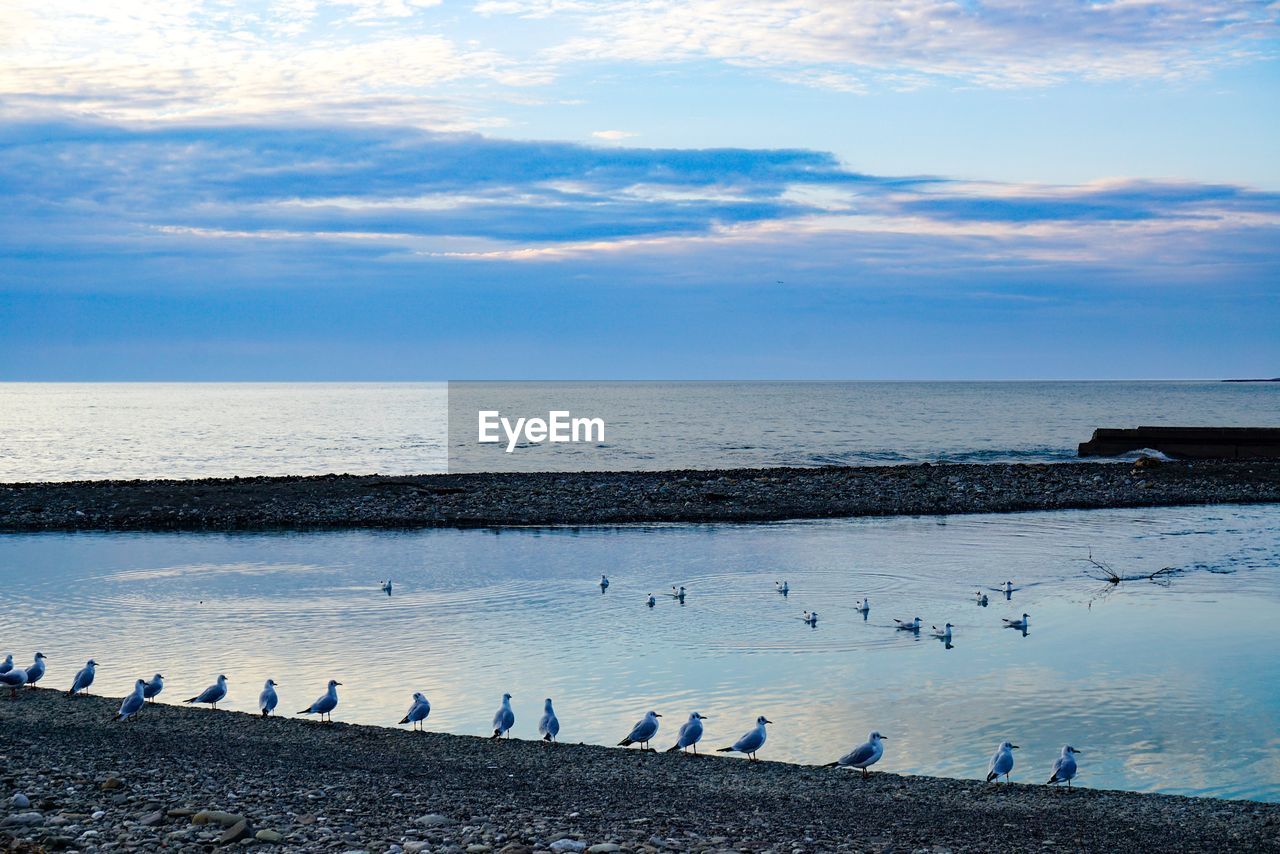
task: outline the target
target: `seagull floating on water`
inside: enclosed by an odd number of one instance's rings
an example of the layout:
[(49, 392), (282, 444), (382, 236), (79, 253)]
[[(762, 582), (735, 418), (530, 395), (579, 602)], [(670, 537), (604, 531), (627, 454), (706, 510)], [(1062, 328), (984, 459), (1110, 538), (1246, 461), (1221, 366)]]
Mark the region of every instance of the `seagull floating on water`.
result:
[(270, 716), (274, 711), (278, 704), (279, 700), (278, 695), (275, 689), (277, 685), (272, 678), (268, 678), (264, 683), (263, 689), (260, 693), (258, 700), (258, 706), (262, 717)]
[(646, 603), (649, 608), (652, 608), (656, 606), (656, 599), (654, 595), (650, 594), (648, 598)]
[(639, 745), (641, 750), (651, 750), (649, 743), (658, 731), (660, 714), (654, 711), (649, 711), (640, 721), (636, 723), (632, 730), (623, 740), (618, 743), (619, 746), (627, 747), (634, 743)]
[(869, 598), (864, 597), (862, 601), (855, 609), (857, 611), (861, 613), (866, 614), (870, 612)]
[(217, 703), (226, 697), (227, 691), (227, 676), (220, 674), (214, 684), (208, 687), (198, 695), (183, 701), (187, 704), (210, 704), (216, 711)]
[(492, 738), (499, 738), (505, 733), (509, 737), (510, 730), (514, 725), (515, 717), (509, 703), (512, 697), (509, 693), (503, 693), (501, 706), (494, 716), (492, 725), (494, 730)]
[(113, 720), (117, 722), (127, 720), (137, 714), (147, 704), (144, 695), (147, 682), (140, 678), (136, 680), (133, 692), (124, 698), (116, 715)]
[(608, 577), (602, 573), (601, 578), (599, 585), (601, 588), (602, 592), (608, 588), (610, 584)]
[(560, 728), (560, 724), (554, 710), (551, 698), (545, 698), (544, 713), (539, 722), (538, 727), (538, 731), (544, 741), (551, 742), (555, 742)]
[(27, 672), (21, 668), (14, 668), (0, 674), (0, 685), (9, 687), (11, 691), (11, 700), (17, 698), (17, 689), (21, 687), (27, 683)]
[(766, 724), (773, 723), (761, 714), (756, 721), (756, 726), (745, 734), (731, 746), (719, 749), (718, 752), (739, 752), (747, 755), (750, 761), (756, 761), (756, 753), (764, 744), (766, 740)]
[(789, 595), (789, 584), (785, 581), (780, 582), (775, 582), (776, 593), (777, 592), (785, 596)]
[(696, 745), (701, 739), (704, 731), (702, 721), (708, 719), (696, 711), (691, 713), (687, 721), (680, 727), (676, 743), (667, 752), (685, 751), (692, 746), (694, 755), (698, 755)]
[(144, 686), (143, 695), (144, 699), (151, 701), (163, 691), (164, 685), (164, 678), (161, 673), (156, 673), (150, 680), (144, 682)]
[(381, 583), (381, 590), (389, 596), (392, 594), (393, 587), (392, 580), (389, 578), (382, 582)]
[(1077, 764), (1075, 754), (1083, 753), (1069, 745), (1065, 745), (1062, 749), (1061, 754), (1054, 764), (1052, 776), (1046, 783), (1051, 784), (1065, 782), (1071, 787), (1071, 782), (1077, 772)]
[(935, 625), (931, 627), (933, 637), (944, 640), (949, 642), (952, 638), (952, 633), (953, 625), (947, 622), (941, 630)]
[(869, 776), (868, 768), (880, 760), (884, 751), (882, 741), (887, 739), (876, 730), (869, 734), (867, 742), (857, 747), (833, 763), (829, 763), (824, 767), (842, 767), (857, 768), (861, 770), (864, 777)]
[(331, 678), (327, 684), (327, 691), (318, 698), (306, 709), (299, 711), (298, 714), (320, 714), (322, 723), (327, 717), (328, 722), (332, 722), (331, 713), (338, 703), (338, 698), (336, 687), (343, 684)]
[(911, 631), (918, 633), (921, 629), (921, 618), (918, 616), (911, 620), (900, 620), (895, 618), (894, 621), (898, 625), (895, 627), (899, 630)]
[(68, 693), (70, 697), (82, 691), (86, 691), (92, 684), (96, 675), (96, 670), (97, 662), (90, 658), (87, 662), (84, 668), (77, 672), (72, 685)]
[(43, 677), (46, 671), (45, 661), (46, 657), (42, 652), (37, 651), (34, 656), (33, 663), (26, 670), (26, 681), (27, 685), (34, 685)]
[(1011, 580), (1007, 580), (1003, 585), (1001, 589), (1006, 596), (1010, 596), (1014, 592), (1014, 588)]
[(1024, 613), (1020, 619), (1015, 619), (1003, 618), (1004, 627), (1020, 630), (1025, 633), (1029, 628), (1029, 615)]
[(818, 613), (815, 611), (805, 611), (802, 618), (804, 622), (812, 627), (816, 627), (818, 619)]
[(1009, 780), (1009, 774), (1015, 764), (1012, 750), (1020, 748), (1008, 741), (1004, 741), (998, 747), (991, 759), (989, 765), (989, 772), (986, 778), (987, 782), (997, 781), (999, 777), (1003, 775), (1007, 784)]
[(429, 715), (430, 711), (430, 704), (426, 697), (420, 692), (414, 692), (411, 705), (406, 715), (401, 719), (400, 724), (410, 723), (415, 729), (422, 730), (422, 724)]
[(976, 603), (985, 608), (989, 603), (989, 599), (986, 593), (980, 590), (975, 591), (975, 599)]

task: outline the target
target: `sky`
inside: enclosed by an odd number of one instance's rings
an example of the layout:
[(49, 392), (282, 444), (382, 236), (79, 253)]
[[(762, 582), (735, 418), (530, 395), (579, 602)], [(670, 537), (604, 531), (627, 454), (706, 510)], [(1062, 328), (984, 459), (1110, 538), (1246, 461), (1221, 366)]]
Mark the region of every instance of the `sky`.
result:
[(287, 0), (283, 2), (11, 0), (0, 5), (0, 380), (317, 380), (738, 378), (993, 379), (1272, 377), (1280, 371), (1280, 3), (1172, 0), (816, 2), (812, 0)]

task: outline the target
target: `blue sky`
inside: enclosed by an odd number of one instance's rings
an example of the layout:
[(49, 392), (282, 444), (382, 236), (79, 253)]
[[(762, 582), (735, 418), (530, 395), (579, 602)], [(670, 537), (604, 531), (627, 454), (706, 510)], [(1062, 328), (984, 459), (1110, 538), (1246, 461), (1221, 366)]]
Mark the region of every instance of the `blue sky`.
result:
[(1280, 374), (1280, 10), (1274, 4), (1145, 0), (1081, 3), (757, 0), (442, 0), (89, 2), (18, 2), (0, 8), (0, 379), (861, 378), (1071, 378), (1269, 376)]

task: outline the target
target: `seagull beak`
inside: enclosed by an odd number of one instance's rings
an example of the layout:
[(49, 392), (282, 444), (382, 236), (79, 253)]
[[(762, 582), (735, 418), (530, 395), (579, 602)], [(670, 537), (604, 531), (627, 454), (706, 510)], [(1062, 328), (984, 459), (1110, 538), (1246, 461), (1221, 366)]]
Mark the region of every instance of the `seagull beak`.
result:
[(337, 682), (339, 683), (335, 683), (340, 686), (344, 684), (345, 683)]
[(1020, 746), (1016, 745), (1011, 745), (1011, 748), (1014, 749), (1020, 749)]
[(767, 724), (771, 724), (774, 723), (770, 720), (766, 719), (765, 722)]
[(662, 717), (662, 715), (657, 713), (655, 713), (655, 717)]

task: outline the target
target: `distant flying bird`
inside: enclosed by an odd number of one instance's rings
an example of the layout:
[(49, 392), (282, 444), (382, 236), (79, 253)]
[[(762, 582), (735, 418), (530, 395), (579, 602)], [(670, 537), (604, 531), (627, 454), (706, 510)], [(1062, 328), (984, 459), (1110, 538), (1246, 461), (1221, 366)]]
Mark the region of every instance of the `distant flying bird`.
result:
[(319, 697), (306, 709), (300, 710), (297, 714), (318, 714), (322, 722), (327, 718), (328, 722), (332, 722), (331, 713), (338, 703), (338, 696), (335, 688), (343, 684), (331, 678), (327, 684), (326, 692)]
[(1024, 613), (1020, 619), (1013, 619), (1003, 618), (1004, 627), (1020, 630), (1025, 633), (1029, 628), (1029, 615)]
[(27, 683), (27, 674), (25, 670), (21, 668), (11, 668), (10, 670), (0, 674), (0, 685), (9, 687), (11, 691), (11, 699), (17, 699), (17, 689), (21, 687)]
[(258, 706), (262, 717), (270, 716), (273, 713), (279, 702), (277, 693), (275, 689), (278, 683), (275, 683), (273, 679), (269, 678), (264, 682), (264, 687), (260, 693), (258, 701)]
[(864, 777), (868, 776), (868, 768), (880, 760), (884, 751), (882, 741), (887, 739), (876, 730), (869, 734), (867, 742), (857, 747), (833, 763), (829, 763), (824, 767), (844, 767), (861, 769)]
[(1062, 749), (1061, 754), (1054, 764), (1052, 776), (1046, 783), (1051, 784), (1065, 782), (1071, 787), (1071, 783), (1077, 772), (1077, 765), (1075, 754), (1083, 753), (1069, 745), (1065, 745)]
[(706, 717), (697, 712), (693, 712), (681, 727), (675, 745), (669, 748), (667, 752), (683, 751), (692, 746), (694, 755), (698, 755), (696, 745), (701, 739), (704, 731), (702, 722)]
[(136, 680), (133, 692), (124, 698), (116, 715), (113, 720), (117, 722), (127, 720), (137, 714), (146, 704), (144, 693), (146, 685), (146, 681), (140, 678)]
[(896, 629), (901, 630), (919, 632), (921, 628), (921, 618), (918, 616), (911, 620), (900, 620), (895, 618), (894, 621), (897, 624)]
[(183, 701), (187, 704), (210, 704), (213, 709), (217, 709), (217, 703), (225, 698), (227, 691), (227, 677), (220, 674), (213, 685), (208, 687), (198, 695)]
[(34, 685), (45, 675), (46, 669), (45, 661), (47, 657), (41, 652), (37, 651), (34, 656), (33, 663), (26, 670), (26, 679), (27, 685)]
[(663, 717), (654, 711), (649, 711), (632, 729), (624, 739), (618, 743), (618, 746), (628, 747), (632, 744), (638, 744), (641, 750), (651, 750), (649, 743), (656, 734), (659, 728), (658, 718)]
[(554, 710), (551, 698), (545, 698), (544, 713), (539, 722), (538, 727), (538, 731), (544, 741), (555, 742), (560, 728), (560, 724)]
[(422, 723), (428, 716), (430, 712), (430, 704), (426, 697), (420, 692), (413, 693), (413, 700), (407, 714), (401, 719), (400, 724), (410, 723), (414, 729), (422, 729)]
[(762, 715), (756, 719), (756, 726), (745, 734), (730, 747), (720, 748), (718, 752), (739, 752), (747, 755), (749, 760), (756, 761), (756, 753), (764, 744), (766, 740), (766, 725), (772, 722)]
[(96, 675), (96, 670), (97, 662), (92, 659), (87, 661), (86, 666), (77, 672), (72, 685), (68, 693), (70, 697), (82, 691), (86, 691), (92, 684)]
[(986, 778), (987, 782), (997, 781), (999, 776), (1004, 776), (1007, 784), (1009, 780), (1009, 774), (1015, 764), (1012, 750), (1020, 748), (1008, 741), (1004, 741), (998, 747), (991, 759), (989, 765), (989, 772)]
[(157, 673), (148, 681), (144, 682), (143, 697), (147, 700), (151, 701), (163, 691), (164, 685), (164, 678), (161, 673)]
[(498, 738), (505, 734), (510, 737), (509, 733), (515, 722), (515, 717), (510, 705), (510, 701), (513, 696), (508, 693), (504, 693), (500, 707), (494, 715), (492, 726), (493, 730), (492, 738)]

